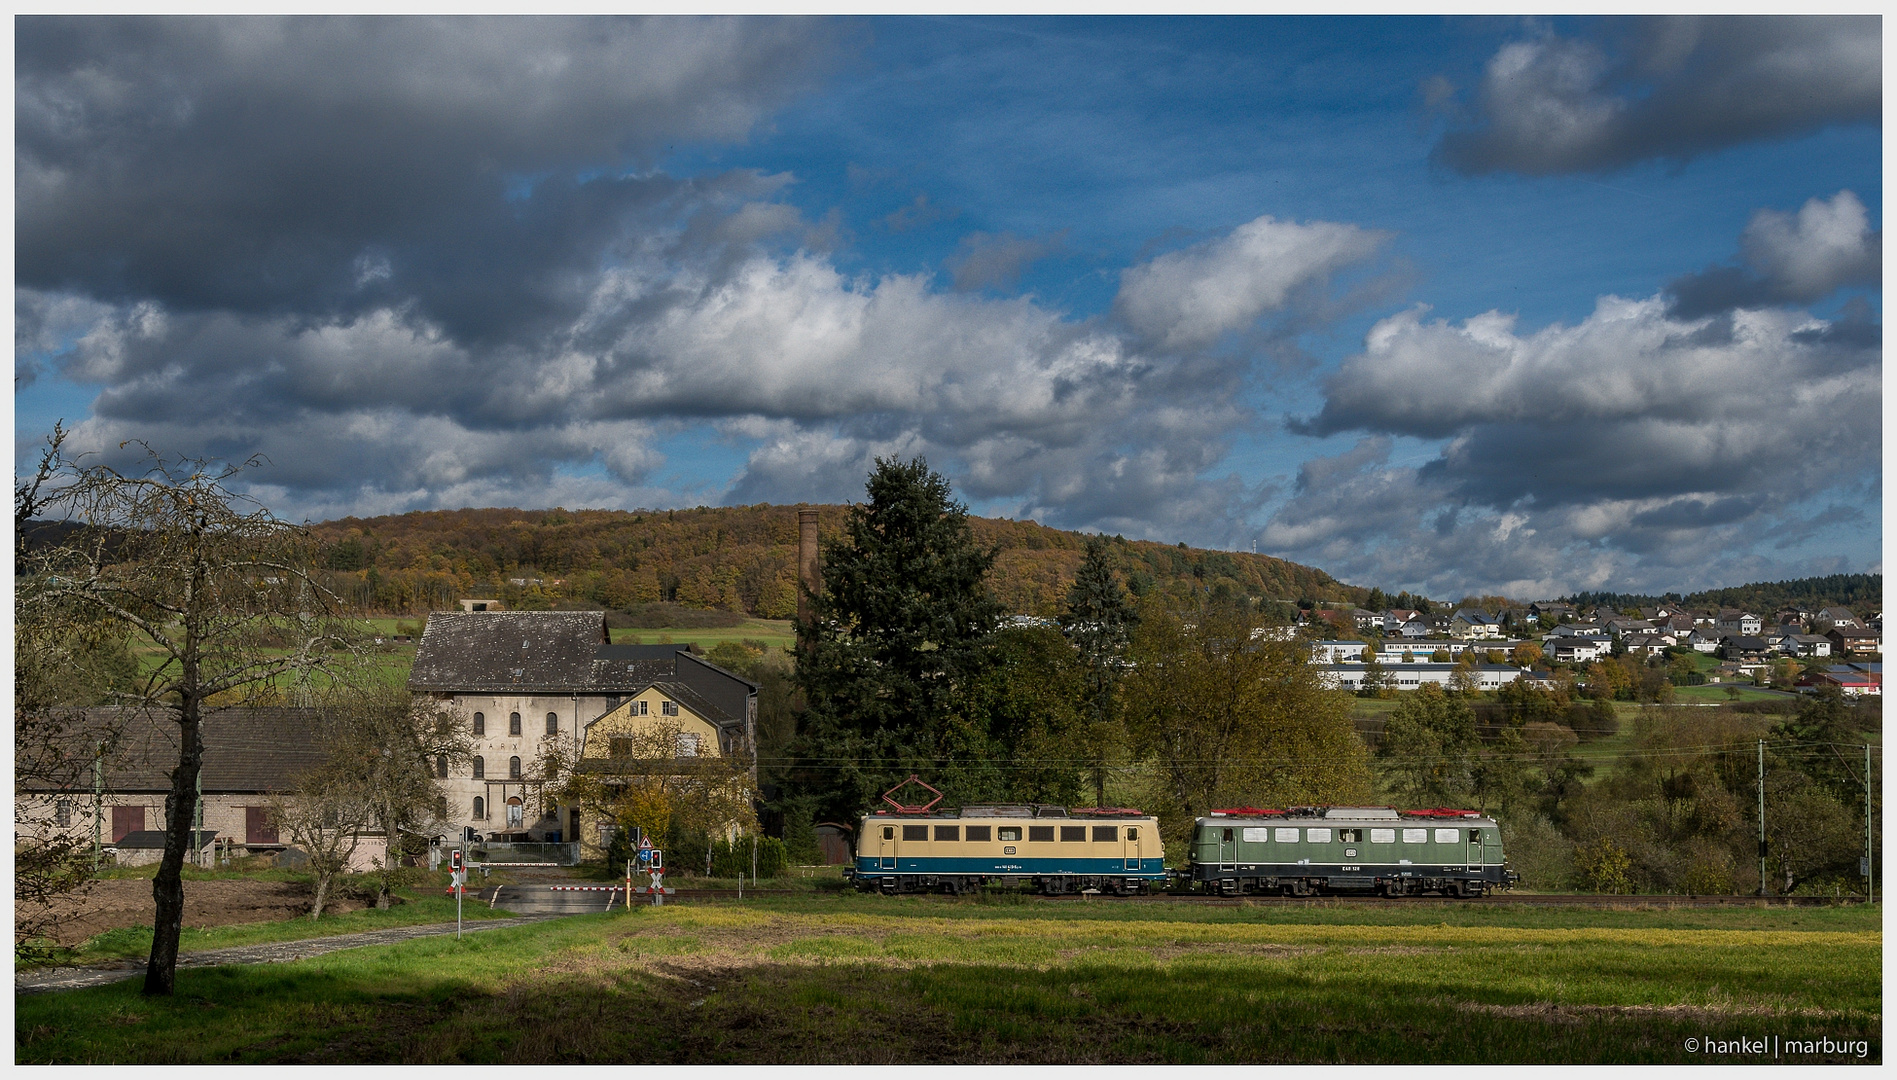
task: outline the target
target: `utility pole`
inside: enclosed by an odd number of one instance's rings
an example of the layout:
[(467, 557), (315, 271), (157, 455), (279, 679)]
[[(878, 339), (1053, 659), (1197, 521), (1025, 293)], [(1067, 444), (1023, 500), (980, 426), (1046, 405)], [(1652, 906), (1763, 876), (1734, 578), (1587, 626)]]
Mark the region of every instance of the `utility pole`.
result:
[(192, 839), (192, 864), (202, 866), (202, 841), (203, 819), (202, 785), (203, 771), (201, 767), (197, 772), (194, 811), (194, 827)]
[(97, 745), (94, 764), (93, 823), (93, 870), (97, 872), (102, 858), (102, 825), (101, 821), (103, 785), (103, 741)]
[(1871, 774), (1871, 746), (1867, 743), (1865, 747), (1865, 773), (1866, 843), (1865, 870), (1867, 893), (1867, 904), (1874, 902), (1873, 828)]
[(1759, 888), (1758, 895), (1762, 897), (1766, 895), (1767, 872), (1766, 867), (1767, 848), (1765, 826), (1765, 807), (1763, 739), (1758, 741), (1758, 810), (1759, 832), (1758, 850), (1759, 872)]

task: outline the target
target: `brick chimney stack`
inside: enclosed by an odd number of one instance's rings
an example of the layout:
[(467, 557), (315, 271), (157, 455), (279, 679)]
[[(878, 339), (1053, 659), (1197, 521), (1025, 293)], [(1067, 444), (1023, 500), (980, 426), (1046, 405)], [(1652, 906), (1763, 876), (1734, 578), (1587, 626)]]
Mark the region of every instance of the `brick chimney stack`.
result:
[(798, 619), (807, 623), (810, 618), (809, 597), (820, 591), (818, 513), (816, 509), (799, 509), (798, 514), (799, 535), (798, 554), (798, 577), (800, 584), (798, 604)]

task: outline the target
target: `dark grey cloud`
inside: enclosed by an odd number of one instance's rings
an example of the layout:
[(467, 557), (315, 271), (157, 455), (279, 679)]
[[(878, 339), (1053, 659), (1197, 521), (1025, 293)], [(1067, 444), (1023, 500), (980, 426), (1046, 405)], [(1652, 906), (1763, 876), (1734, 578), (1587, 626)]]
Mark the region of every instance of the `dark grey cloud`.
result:
[[(1529, 175), (1607, 171), (1650, 159), (1682, 161), (1744, 142), (1801, 135), (1835, 123), (1877, 123), (1881, 116), (1881, 25), (1879, 16), (1683, 16), (1615, 21), (1593, 40), (1545, 33), (1506, 45), (1491, 58), (1462, 120), (1440, 138), (1432, 159), (1466, 175), (1507, 172)], [(1425, 87), (1425, 96), (1443, 108), (1448, 94), (1439, 82)]]
[[(792, 20), (23, 19), (18, 27), (16, 373), (25, 381), (49, 365), (74, 382), (101, 388), (73, 446), (106, 454), (127, 438), (191, 456), (270, 457), (259, 491), (276, 511), (299, 518), (477, 504), (617, 506), (852, 497), (875, 454), (925, 454), (989, 509), (1080, 527), (1237, 545), (1233, 522), (1258, 508), (1268, 489), (1211, 472), (1251, 416), (1240, 405), (1258, 356), (1232, 344), (1262, 326), (1307, 326), (1331, 317), (1330, 282), (1377, 259), (1388, 237), (1344, 223), (1259, 220), (1127, 268), (1113, 315), (1077, 320), (1028, 298), (945, 291), (927, 274), (856, 275), (838, 266), (838, 218), (807, 221), (784, 195), (797, 178), (738, 169), (675, 176), (654, 163), (669, 145), (742, 140), (847, 51), (849, 29)], [(663, 489), (668, 439), (711, 428), (754, 449), (726, 490)], [(1059, 239), (971, 243), (956, 269), (999, 283)], [(920, 199), (889, 224), (918, 225), (940, 209)]]
[(951, 207), (945, 207), (931, 201), (925, 192), (918, 195), (909, 203), (881, 219), (883, 225), (888, 231), (898, 233), (922, 229), (941, 221), (952, 220), (960, 215), (960, 209)]
[(220, 18), (76, 19), (33, 17), (16, 26), (16, 274), (19, 285), (118, 302), (150, 301), (176, 312), (215, 310), (251, 315), (333, 319), (402, 303), (460, 340), (520, 340), (543, 332), (585, 305), (587, 278), (629, 238), (655, 219), (691, 216), (700, 193), (694, 184), (647, 171), (653, 155), (673, 139), (735, 140), (825, 70), (838, 48), (832, 28), (793, 20), (592, 19)]
[(1046, 258), (1063, 253), (1067, 250), (1067, 229), (1052, 235), (1039, 237), (1019, 237), (1007, 232), (996, 234), (977, 232), (963, 238), (956, 254), (947, 261), (955, 289), (963, 291), (1015, 286), (1027, 266)]
[[(1518, 334), (1514, 318), (1493, 312), (1457, 323), (1426, 321), (1420, 309), (1379, 321), (1366, 336), (1366, 347), (1327, 381), (1325, 405), (1315, 419), (1292, 425), (1307, 434), (1367, 433), (1351, 451), (1306, 462), (1289, 499), (1274, 512), (1260, 540), (1274, 553), (1314, 562), (1349, 580), (1423, 585), (1446, 596), (1478, 589), (1547, 596), (1574, 589), (1673, 589), (1808, 572), (1808, 566), (1746, 554), (1807, 501), (1824, 496), (1866, 498), (1860, 486), (1877, 475), (1881, 453), (1881, 349), (1865, 305), (1833, 323), (1781, 308), (1738, 310), (1696, 320), (1676, 319), (1663, 296), (1635, 301), (1606, 296), (1583, 323)], [(1396, 436), (1443, 441), (1430, 459), (1411, 466), (1390, 463)]]
[(1738, 308), (1819, 301), (1840, 288), (1881, 284), (1881, 230), (1872, 230), (1866, 209), (1854, 193), (1845, 190), (1827, 200), (1812, 198), (1794, 215), (1763, 208), (1754, 214), (1741, 239), (1742, 265), (1714, 267), (1676, 279), (1666, 287), (1673, 300), (1670, 313), (1674, 318), (1690, 319)]
[(1370, 435), (1340, 454), (1314, 458), (1302, 467), (1291, 496), (1278, 508), (1258, 538), (1258, 550), (1322, 566), (1338, 578), (1358, 584), (1415, 589), (1441, 599), (1476, 593), (1499, 593), (1522, 599), (1547, 598), (1578, 590), (1657, 592), (1875, 568), (1875, 554), (1867, 564), (1832, 552), (1805, 557), (1761, 554), (1754, 546), (1786, 532), (1808, 540), (1811, 526), (1851, 519), (1824, 511), (1808, 519), (1797, 511), (1801, 492), (1738, 496), (1692, 494), (1547, 507), (1528, 499), (1502, 509), (1462, 500), (1439, 473), (1393, 461), (1394, 440)]

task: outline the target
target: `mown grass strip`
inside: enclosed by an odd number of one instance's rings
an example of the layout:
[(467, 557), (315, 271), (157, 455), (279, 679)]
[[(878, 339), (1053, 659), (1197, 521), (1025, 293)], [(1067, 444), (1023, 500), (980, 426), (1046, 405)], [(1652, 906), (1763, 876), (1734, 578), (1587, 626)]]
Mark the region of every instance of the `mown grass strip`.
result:
[(735, 1062), (1013, 1061), (1708, 1062), (1685, 1051), (1683, 1039), (1774, 1032), (1877, 1039), (1880, 1013), (1881, 935), (1871, 931), (1499, 928), (1023, 918), (1020, 912), (988, 909), (973, 917), (929, 919), (849, 911), (795, 912), (732, 905), (651, 909), (497, 929), (462, 940), (435, 938), (329, 955), (288, 965), (181, 972), (177, 998), (148, 1002), (124, 985), (17, 1000), (18, 1061)]

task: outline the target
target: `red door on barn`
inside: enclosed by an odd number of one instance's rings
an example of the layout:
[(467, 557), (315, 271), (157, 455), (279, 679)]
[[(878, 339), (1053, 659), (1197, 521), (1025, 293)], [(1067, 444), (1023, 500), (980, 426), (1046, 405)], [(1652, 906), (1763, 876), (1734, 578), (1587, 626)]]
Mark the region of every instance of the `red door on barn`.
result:
[(130, 833), (145, 830), (145, 806), (113, 806), (112, 811), (112, 840), (115, 844)]
[(280, 842), (277, 826), (271, 815), (269, 806), (249, 806), (245, 808), (246, 814), (246, 843), (254, 845), (276, 844)]

